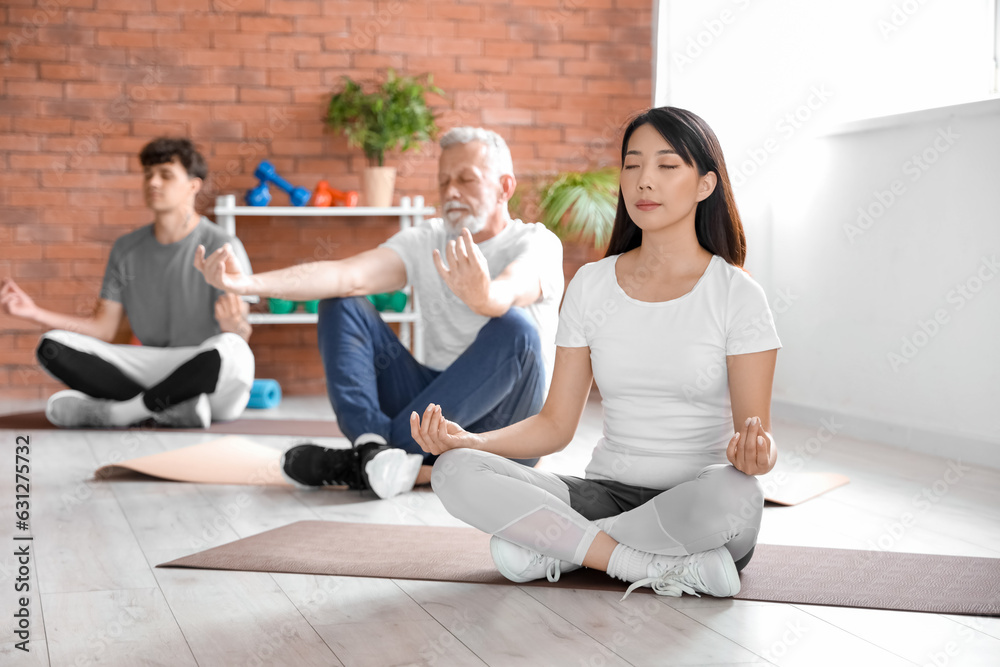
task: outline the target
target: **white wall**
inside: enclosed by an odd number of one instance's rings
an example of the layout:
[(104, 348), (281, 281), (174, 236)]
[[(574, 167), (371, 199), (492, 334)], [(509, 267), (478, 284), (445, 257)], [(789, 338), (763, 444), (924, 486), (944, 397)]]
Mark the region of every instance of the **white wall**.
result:
[(1000, 466), (1000, 434), (995, 417), (1000, 410), (1000, 105), (994, 101), (970, 105), (956, 114), (919, 113), (883, 128), (850, 131), (805, 142), (796, 174), (788, 170), (780, 181), (790, 186), (773, 196), (770, 288), (791, 290), (798, 298), (776, 319), (783, 342), (774, 395), (787, 415), (798, 406), (857, 418), (853, 431), (906, 446)]
[[(935, 13), (948, 4), (920, 3), (898, 31), (881, 32), (878, 21), (903, 2), (830, 3), (828, 20), (792, 1), (695, 3), (675, 0), (661, 3), (659, 32), (670, 44), (659, 43), (657, 102), (691, 108), (715, 127), (726, 153), (748, 237), (748, 268), (767, 290), (783, 345), (775, 377), (774, 415), (819, 425), (820, 417), (835, 417), (842, 432), (941, 455), (1000, 467), (1000, 348), (1000, 194), (1000, 101), (994, 100), (846, 124), (844, 120), (866, 108), (888, 109), (915, 85), (933, 86), (936, 74), (925, 68), (924, 85), (891, 56), (954, 41), (963, 28), (959, 19)], [(692, 63), (675, 56), (727, 8), (733, 18)], [(866, 67), (846, 66), (841, 55), (855, 44), (869, 61)], [(980, 0), (956, 3), (973, 13), (982, 9)], [(963, 97), (957, 86), (941, 98), (953, 102)], [(969, 73), (952, 64), (955, 79)]]

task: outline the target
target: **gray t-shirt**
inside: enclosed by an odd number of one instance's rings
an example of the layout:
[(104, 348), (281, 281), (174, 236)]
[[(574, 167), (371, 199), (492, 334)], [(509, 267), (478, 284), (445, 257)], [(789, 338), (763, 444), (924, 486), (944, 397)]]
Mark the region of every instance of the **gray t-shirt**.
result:
[(223, 291), (209, 285), (193, 264), (197, 246), (204, 245), (208, 255), (226, 243), (231, 244), (246, 273), (251, 271), (248, 257), (240, 241), (203, 216), (192, 232), (179, 241), (165, 245), (156, 240), (152, 223), (119, 238), (112, 247), (99, 298), (122, 303), (133, 332), (143, 345), (158, 347), (175, 347), (196, 345), (221, 332), (214, 315), (214, 304)]
[[(470, 345), (489, 318), (475, 313), (453, 293), (438, 273), (433, 260), (432, 249), (438, 249), (447, 265), (446, 245), (448, 241), (457, 237), (439, 217), (397, 233), (380, 246), (393, 249), (405, 263), (408, 284), (412, 286), (421, 311), (425, 335), (426, 365), (437, 370), (446, 369)], [(551, 380), (555, 349), (555, 334), (558, 324), (558, 310), (564, 288), (562, 244), (557, 237), (540, 223), (527, 224), (514, 219), (499, 234), (477, 245), (487, 260), (491, 279), (496, 279), (513, 261), (521, 261), (538, 268), (541, 278), (542, 298), (524, 309), (534, 321), (541, 340), (546, 374), (546, 389)]]

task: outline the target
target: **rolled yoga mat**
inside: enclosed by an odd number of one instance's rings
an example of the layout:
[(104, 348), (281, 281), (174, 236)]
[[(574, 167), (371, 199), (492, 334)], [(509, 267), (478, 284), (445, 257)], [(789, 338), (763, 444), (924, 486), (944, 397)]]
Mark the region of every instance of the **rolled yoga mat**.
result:
[[(758, 544), (753, 558), (741, 574), (742, 589), (737, 599), (792, 603), (989, 616), (1000, 616), (1000, 559), (947, 556)], [(156, 566), (167, 567), (352, 576), (512, 585), (497, 572), (489, 553), (489, 535), (472, 528), (406, 526), (318, 521), (301, 521)], [(627, 585), (595, 570), (581, 569), (564, 575), (555, 584), (543, 579), (526, 585), (624, 592)]]
[(110, 479), (134, 472), (174, 481), (217, 484), (268, 485), (290, 485), (283, 477), (279, 468), (281, 450), (259, 444), (240, 436), (233, 435), (194, 446), (163, 452), (118, 463), (102, 466), (95, 471), (94, 477), (98, 479)]
[[(99, 429), (91, 428), (78, 430), (97, 431), (153, 430), (172, 432), (194, 432), (212, 434), (271, 435), (282, 435), (300, 437), (342, 437), (342, 433), (335, 420), (267, 419), (249, 419), (244, 418), (226, 422), (213, 422), (208, 429), (186, 429), (151, 425), (138, 427), (119, 428), (109, 427)], [(48, 421), (43, 411), (0, 415), (0, 430), (70, 430), (57, 427)]]
[(275, 379), (255, 379), (252, 385), (248, 402), (246, 407), (250, 409), (267, 409), (275, 407), (279, 405), (282, 396), (280, 384)]
[[(270, 481), (247, 481), (240, 472), (243, 467), (265, 459), (269, 456), (276, 460), (280, 452), (247, 439), (234, 436), (230, 436), (217, 440), (209, 441), (159, 454), (125, 461), (98, 469), (95, 475), (100, 476), (126, 469), (157, 477), (177, 481), (230, 484), (270, 484)], [(848, 478), (834, 473), (787, 473), (780, 478), (781, 484), (763, 482), (766, 501), (782, 505), (792, 505), (805, 501), (848, 482)]]

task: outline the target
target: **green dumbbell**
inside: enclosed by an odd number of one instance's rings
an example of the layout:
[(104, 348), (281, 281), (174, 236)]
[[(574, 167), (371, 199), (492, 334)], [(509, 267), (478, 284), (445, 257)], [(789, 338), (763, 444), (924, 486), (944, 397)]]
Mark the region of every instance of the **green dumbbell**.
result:
[(270, 312), (274, 314), (287, 314), (293, 312), (296, 307), (296, 302), (294, 301), (277, 298), (268, 298), (268, 307)]
[(367, 297), (377, 310), (381, 312), (389, 311), (402, 312), (405, 308), (407, 301), (407, 296), (405, 292), (399, 291), (370, 295)]

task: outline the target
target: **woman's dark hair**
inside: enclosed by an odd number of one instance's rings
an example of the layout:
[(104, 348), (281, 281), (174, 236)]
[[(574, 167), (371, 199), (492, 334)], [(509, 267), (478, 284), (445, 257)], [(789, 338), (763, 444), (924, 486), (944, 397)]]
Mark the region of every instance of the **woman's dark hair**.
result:
[(184, 168), (189, 177), (195, 177), (204, 180), (207, 175), (207, 166), (203, 157), (196, 149), (190, 139), (182, 138), (161, 137), (152, 141), (143, 147), (138, 155), (143, 168), (171, 162), (176, 157)]
[[(621, 156), (623, 166), (630, 137), (637, 128), (649, 123), (665, 139), (687, 165), (697, 168), (700, 175), (715, 171), (718, 183), (711, 195), (696, 205), (695, 228), (698, 241), (702, 247), (733, 265), (742, 267), (746, 253), (746, 239), (733, 195), (721, 148), (716, 136), (704, 120), (689, 111), (674, 107), (650, 108), (633, 118), (625, 129), (622, 141)], [(639, 246), (642, 238), (642, 231), (629, 216), (620, 188), (617, 211), (606, 257), (623, 253)]]

